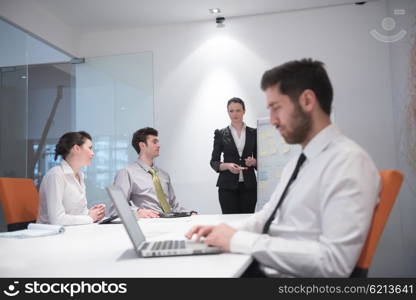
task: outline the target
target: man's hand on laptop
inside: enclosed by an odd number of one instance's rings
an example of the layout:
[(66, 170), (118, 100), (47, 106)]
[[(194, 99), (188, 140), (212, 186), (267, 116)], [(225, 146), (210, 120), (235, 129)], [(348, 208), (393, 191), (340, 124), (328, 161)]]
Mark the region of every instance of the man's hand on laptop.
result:
[(195, 241), (200, 241), (202, 237), (206, 238), (202, 241), (206, 244), (212, 246), (216, 246), (221, 248), (225, 251), (229, 251), (230, 241), (232, 237), (236, 231), (235, 229), (225, 224), (221, 224), (216, 226), (203, 226), (199, 225), (192, 228), (185, 235), (188, 239), (192, 239), (193, 236), (196, 235)]
[(159, 218), (159, 213), (156, 211), (148, 209), (138, 209), (137, 212), (138, 216), (142, 218)]

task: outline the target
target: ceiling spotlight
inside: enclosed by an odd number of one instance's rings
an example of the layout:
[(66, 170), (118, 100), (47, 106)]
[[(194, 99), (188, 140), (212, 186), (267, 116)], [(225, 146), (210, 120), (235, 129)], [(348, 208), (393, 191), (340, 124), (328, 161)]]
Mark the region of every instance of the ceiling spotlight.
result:
[(216, 20), (217, 28), (220, 28), (225, 27), (224, 20), (225, 22), (225, 18), (223, 17), (217, 17)]
[(212, 14), (217, 14), (221, 13), (221, 12), (220, 8), (213, 8), (209, 9), (209, 12)]

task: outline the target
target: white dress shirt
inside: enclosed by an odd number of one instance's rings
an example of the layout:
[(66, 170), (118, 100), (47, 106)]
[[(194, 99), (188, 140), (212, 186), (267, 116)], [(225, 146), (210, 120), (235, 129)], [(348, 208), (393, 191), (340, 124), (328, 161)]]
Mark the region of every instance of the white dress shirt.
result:
[(268, 276), (291, 277), (349, 277), (355, 265), (365, 241), (380, 189), (380, 180), (378, 171), (369, 155), (357, 144), (341, 134), (335, 125), (329, 125), (314, 137), (303, 150), (306, 160), (300, 169), (297, 178), (290, 187), (288, 193), (271, 224), (268, 234), (262, 234), (263, 226), (275, 208), (285, 187), (295, 167), (298, 157), (294, 158), (285, 166), (280, 183), (263, 209), (246, 220), (233, 226), (238, 230), (229, 243), (231, 252), (252, 254), (255, 259), (259, 261), (261, 267)]
[[(237, 148), (240, 158), (242, 157), (242, 154), (245, 146), (246, 134), (246, 126), (244, 122), (243, 125), (243, 126), (239, 137), (237, 131), (232, 125), (229, 125), (229, 128), (232, 134), (234, 142)], [(241, 171), (240, 170), (239, 177), (239, 182), (244, 182), (243, 172)]]
[(68, 225), (76, 225), (93, 223), (93, 219), (88, 214), (85, 183), (83, 173), (79, 171), (80, 183), (76, 178), (73, 170), (65, 160), (62, 160), (61, 164), (50, 169), (44, 177), (40, 187), (40, 208), (37, 223)]

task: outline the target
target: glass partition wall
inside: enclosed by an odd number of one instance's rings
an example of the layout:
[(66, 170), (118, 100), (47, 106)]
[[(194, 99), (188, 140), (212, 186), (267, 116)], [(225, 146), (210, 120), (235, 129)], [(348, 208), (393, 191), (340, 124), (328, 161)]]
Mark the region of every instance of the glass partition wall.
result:
[(84, 169), (87, 189), (88, 206), (105, 202), (109, 208), (109, 200), (104, 190), (105, 186), (112, 183), (116, 172), (130, 162), (136, 160), (137, 156), (130, 144), (132, 134), (135, 130), (147, 126), (153, 126), (153, 83), (152, 56), (151, 52), (80, 59), (75, 59), (35, 39), (26, 33), (1, 20), (0, 21), (0, 177), (32, 178), (38, 187), (43, 177), (48, 170), (61, 162), (54, 160), (54, 149), (58, 139), (64, 132), (84, 130), (92, 135), (95, 157), (91, 165)]
[(104, 188), (113, 181), (116, 171), (137, 159), (137, 154), (131, 145), (131, 139), (134, 132), (142, 127), (153, 126), (153, 87), (152, 64), (152, 53), (146, 52), (144, 53), (87, 58), (83, 64), (77, 64), (75, 68), (74, 122), (76, 130), (84, 130), (90, 133), (93, 138), (95, 157), (91, 165), (87, 168), (86, 177), (86, 183), (89, 194), (89, 203), (93, 204), (108, 200)]
[(19, 30), (1, 21), (0, 22), (0, 176), (5, 177), (26, 177), (27, 153), (27, 125), (28, 113), (27, 100), (28, 96), (27, 91), (27, 79), (28, 75), (27, 64), (27, 38), (25, 34)]

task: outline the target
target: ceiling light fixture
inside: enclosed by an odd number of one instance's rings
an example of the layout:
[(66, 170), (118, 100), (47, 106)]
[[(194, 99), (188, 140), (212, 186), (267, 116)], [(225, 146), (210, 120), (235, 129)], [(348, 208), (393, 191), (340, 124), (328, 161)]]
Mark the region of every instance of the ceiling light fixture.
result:
[(222, 28), (225, 27), (224, 20), (225, 22), (225, 17), (222, 16), (221, 13), (222, 12), (220, 8), (210, 8), (209, 11), (212, 14), (216, 16), (215, 20), (217, 29), (218, 28)]
[(216, 20), (217, 28), (221, 28), (225, 27), (224, 20), (225, 22), (225, 18), (223, 17), (217, 17)]
[(212, 14), (217, 14), (221, 13), (221, 9), (219, 8), (213, 8), (209, 9), (209, 12)]

